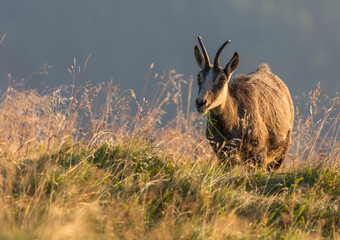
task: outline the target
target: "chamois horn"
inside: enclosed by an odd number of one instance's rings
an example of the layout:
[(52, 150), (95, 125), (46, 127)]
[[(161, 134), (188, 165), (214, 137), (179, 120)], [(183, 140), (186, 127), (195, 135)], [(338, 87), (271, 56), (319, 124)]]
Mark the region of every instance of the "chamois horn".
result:
[(219, 60), (221, 53), (225, 46), (231, 42), (230, 40), (227, 40), (219, 49), (216, 54), (214, 61), (214, 67), (216, 70), (219, 66)]
[(205, 66), (207, 68), (211, 67), (210, 66), (210, 62), (208, 54), (205, 47), (203, 43), (203, 40), (201, 36), (199, 36), (198, 39), (200, 45), (202, 49), (204, 58)]

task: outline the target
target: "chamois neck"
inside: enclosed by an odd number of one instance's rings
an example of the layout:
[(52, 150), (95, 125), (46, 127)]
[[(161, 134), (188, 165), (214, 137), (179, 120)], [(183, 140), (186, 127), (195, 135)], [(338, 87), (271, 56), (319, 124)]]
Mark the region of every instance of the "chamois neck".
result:
[(231, 95), (228, 88), (225, 101), (224, 100), (222, 104), (215, 108), (210, 111), (211, 117), (219, 121), (224, 124), (226, 128), (230, 128), (230, 129), (237, 124), (238, 124), (238, 120), (237, 105), (235, 100)]

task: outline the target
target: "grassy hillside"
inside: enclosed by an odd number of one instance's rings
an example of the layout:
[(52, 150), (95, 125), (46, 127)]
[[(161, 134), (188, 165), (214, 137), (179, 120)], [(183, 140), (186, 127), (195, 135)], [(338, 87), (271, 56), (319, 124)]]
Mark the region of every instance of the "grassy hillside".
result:
[[(215, 157), (204, 138), (204, 120), (198, 114), (190, 112), (183, 102), (190, 101), (190, 94), (184, 93), (181, 86), (185, 84), (191, 86), (192, 80), (187, 81), (173, 71), (159, 77), (159, 83), (149, 101), (137, 101), (132, 90), (121, 91), (111, 82), (95, 86), (80, 83), (82, 71), (76, 63), (69, 69), (73, 79), (73, 85), (68, 89), (60, 89), (48, 94), (41, 95), (32, 90), (22, 90), (11, 81), (8, 89), (1, 97), (0, 114), (0, 239), (301, 239), (340, 238), (340, 188), (339, 99), (328, 99), (322, 96), (319, 88), (310, 94), (307, 107), (297, 112), (291, 149), (284, 165), (279, 171), (271, 173), (258, 169), (246, 170), (241, 166), (230, 169), (222, 165)], [(169, 123), (160, 124), (166, 112), (166, 106), (177, 109), (177, 113)], [(96, 99), (106, 97), (103, 106), (96, 104)]]

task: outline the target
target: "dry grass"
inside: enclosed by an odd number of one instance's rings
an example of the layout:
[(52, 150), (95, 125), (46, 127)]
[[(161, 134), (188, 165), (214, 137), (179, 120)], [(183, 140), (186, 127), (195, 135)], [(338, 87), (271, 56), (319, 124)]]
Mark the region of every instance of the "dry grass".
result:
[[(340, 238), (340, 214), (339, 210), (340, 192), (339, 97), (330, 100), (322, 96), (320, 87), (310, 93), (307, 108), (297, 112), (292, 145), (284, 167), (273, 174), (259, 170), (245, 171), (241, 165), (229, 170), (218, 162), (204, 137), (204, 118), (190, 111), (185, 102), (190, 102), (192, 79), (184, 80), (181, 75), (171, 71), (155, 77), (158, 83), (151, 98), (137, 100), (133, 90), (120, 91), (112, 81), (94, 86), (81, 80), (86, 66), (80, 68), (75, 61), (70, 70), (73, 82), (70, 88), (57, 89), (53, 93), (42, 95), (33, 90), (24, 90), (11, 84), (1, 97), (0, 110), (0, 239), (212, 239), (254, 239), (273, 238), (277, 239)], [(162, 122), (167, 112), (167, 107), (176, 108), (176, 114), (167, 122)], [(104, 95), (105, 100), (103, 105), (97, 103)], [(184, 91), (183, 85), (189, 86), (189, 92)]]

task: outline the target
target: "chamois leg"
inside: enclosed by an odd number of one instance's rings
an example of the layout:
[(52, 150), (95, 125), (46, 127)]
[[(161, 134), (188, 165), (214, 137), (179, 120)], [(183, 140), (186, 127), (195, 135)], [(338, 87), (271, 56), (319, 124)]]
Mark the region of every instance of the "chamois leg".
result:
[(278, 157), (276, 157), (274, 161), (273, 161), (268, 164), (267, 165), (267, 169), (268, 171), (275, 170), (279, 169), (279, 168), (282, 164), (285, 158), (288, 151), (288, 148), (284, 147), (281, 153)]
[(275, 160), (271, 162), (267, 165), (267, 169), (268, 171), (273, 170), (277, 170), (282, 164), (284, 160), (285, 159), (288, 152), (291, 138), (291, 130), (289, 130), (286, 139), (286, 141), (283, 147), (281, 152), (275, 159)]
[(267, 147), (266, 147), (262, 149), (260, 149), (262, 150), (257, 153), (252, 155), (250, 159), (251, 159), (251, 163), (254, 164), (252, 165), (258, 168), (262, 168), (265, 163), (267, 160)]
[(232, 167), (240, 163), (241, 162), (240, 159), (239, 154), (237, 150), (238, 149), (232, 149), (228, 148), (228, 151), (225, 147), (224, 149), (218, 152), (218, 156), (222, 163), (227, 165), (228, 167)]
[(259, 151), (255, 153), (253, 151), (245, 150), (246, 148), (246, 146), (243, 150), (242, 155), (243, 162), (242, 163), (247, 170), (251, 170), (255, 168), (258, 169), (262, 168), (267, 160), (267, 147), (261, 148), (260, 151)]

